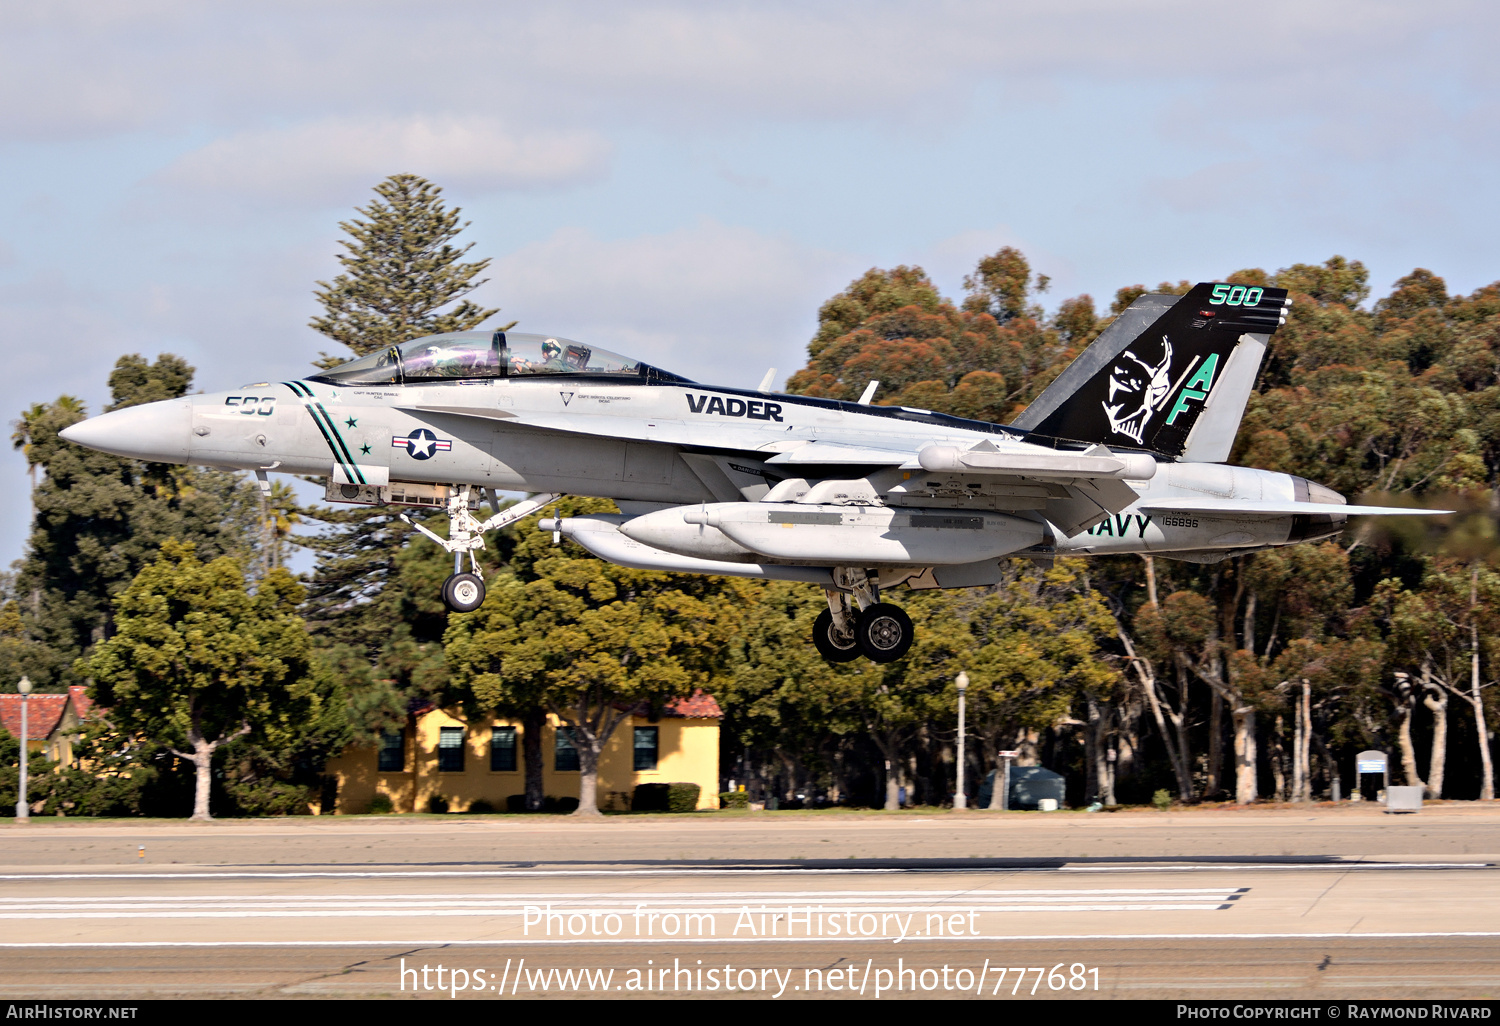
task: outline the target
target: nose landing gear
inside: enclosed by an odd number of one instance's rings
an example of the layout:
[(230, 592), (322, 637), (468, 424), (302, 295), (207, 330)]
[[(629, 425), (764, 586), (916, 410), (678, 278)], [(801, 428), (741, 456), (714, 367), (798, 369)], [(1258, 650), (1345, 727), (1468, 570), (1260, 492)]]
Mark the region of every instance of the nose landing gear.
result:
[(446, 579), (442, 589), (442, 595), (445, 605), (451, 610), (457, 612), (469, 612), (480, 607), (484, 599), (486, 591), (482, 578), (473, 573), (455, 573)]
[[(559, 498), (557, 494), (550, 493), (527, 499), (495, 514), (481, 523), (470, 510), (471, 485), (456, 486), (448, 500), (449, 538), (443, 538), (403, 513), (399, 518), (454, 555), (454, 573), (446, 579), (442, 589), (442, 597), (446, 606), (453, 612), (472, 612), (482, 604), (486, 591), (475, 552), (484, 548), (483, 534), (518, 521)], [(499, 506), (490, 489), (483, 490), (493, 510)], [(469, 554), (470, 572), (461, 572), (464, 552)]]

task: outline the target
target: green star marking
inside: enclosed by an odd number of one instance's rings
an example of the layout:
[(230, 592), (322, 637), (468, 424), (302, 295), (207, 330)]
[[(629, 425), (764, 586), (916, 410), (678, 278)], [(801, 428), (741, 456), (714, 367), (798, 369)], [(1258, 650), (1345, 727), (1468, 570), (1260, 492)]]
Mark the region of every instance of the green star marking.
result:
[(361, 446), (361, 454), (370, 454), (371, 448), (368, 444)]
[(355, 427), (357, 423), (356, 419), (351, 416), (346, 421), (346, 426), (351, 429)]

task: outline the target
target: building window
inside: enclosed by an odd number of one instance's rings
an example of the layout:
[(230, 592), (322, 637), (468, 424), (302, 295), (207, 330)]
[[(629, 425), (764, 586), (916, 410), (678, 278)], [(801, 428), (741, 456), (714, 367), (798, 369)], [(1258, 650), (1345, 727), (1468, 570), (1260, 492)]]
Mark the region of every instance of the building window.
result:
[(464, 729), (460, 727), (441, 727), (438, 754), (438, 770), (448, 772), (460, 772), (464, 770)]
[(380, 745), (378, 753), (378, 772), (399, 772), (404, 770), (404, 730), (388, 730), (382, 732)]
[(635, 727), (634, 732), (634, 740), (633, 744), (634, 758), (633, 768), (638, 771), (643, 770), (654, 770), (658, 768), (659, 727)]
[(495, 771), (515, 771), (517, 767), (517, 731), (515, 727), (493, 727), (490, 754), (490, 770)]
[(573, 728), (567, 727), (558, 727), (555, 734), (555, 762), (554, 767), (556, 771), (580, 771), (579, 756), (575, 741)]

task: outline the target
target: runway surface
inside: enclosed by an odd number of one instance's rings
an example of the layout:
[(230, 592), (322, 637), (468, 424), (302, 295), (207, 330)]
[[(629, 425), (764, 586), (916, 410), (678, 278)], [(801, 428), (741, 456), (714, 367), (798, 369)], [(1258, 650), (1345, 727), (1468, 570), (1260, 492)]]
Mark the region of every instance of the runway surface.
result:
[(1020, 817), (1004, 823), (975, 817), (634, 818), (592, 823), (523, 817), (242, 824), (37, 824), (0, 833), (0, 998), (68, 999), (199, 996), (330, 996), (508, 1000), (549, 996), (837, 997), (1014, 1000), (1111, 997), (1488, 999), (1500, 993), (1500, 815), (1460, 808), (1423, 818), (1313, 815)]

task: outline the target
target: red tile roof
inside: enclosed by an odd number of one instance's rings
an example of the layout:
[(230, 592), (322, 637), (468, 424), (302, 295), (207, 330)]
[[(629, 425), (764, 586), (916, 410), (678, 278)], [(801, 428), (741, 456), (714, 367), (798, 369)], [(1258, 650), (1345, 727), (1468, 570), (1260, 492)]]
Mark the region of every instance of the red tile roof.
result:
[[(32, 694), (27, 700), (27, 730), (30, 740), (45, 740), (61, 718), (69, 696), (65, 694)], [(23, 698), (20, 694), (0, 694), (0, 721), (11, 736), (19, 738), (21, 731), (22, 710), (21, 706)]]
[(87, 695), (87, 687), (74, 685), (69, 687), (68, 693), (73, 702), (76, 713), (80, 720), (87, 718), (92, 708), (94, 703)]
[(692, 718), (723, 718), (723, 713), (715, 698), (699, 689), (689, 697), (671, 699), (664, 704), (663, 711), (665, 716)]

